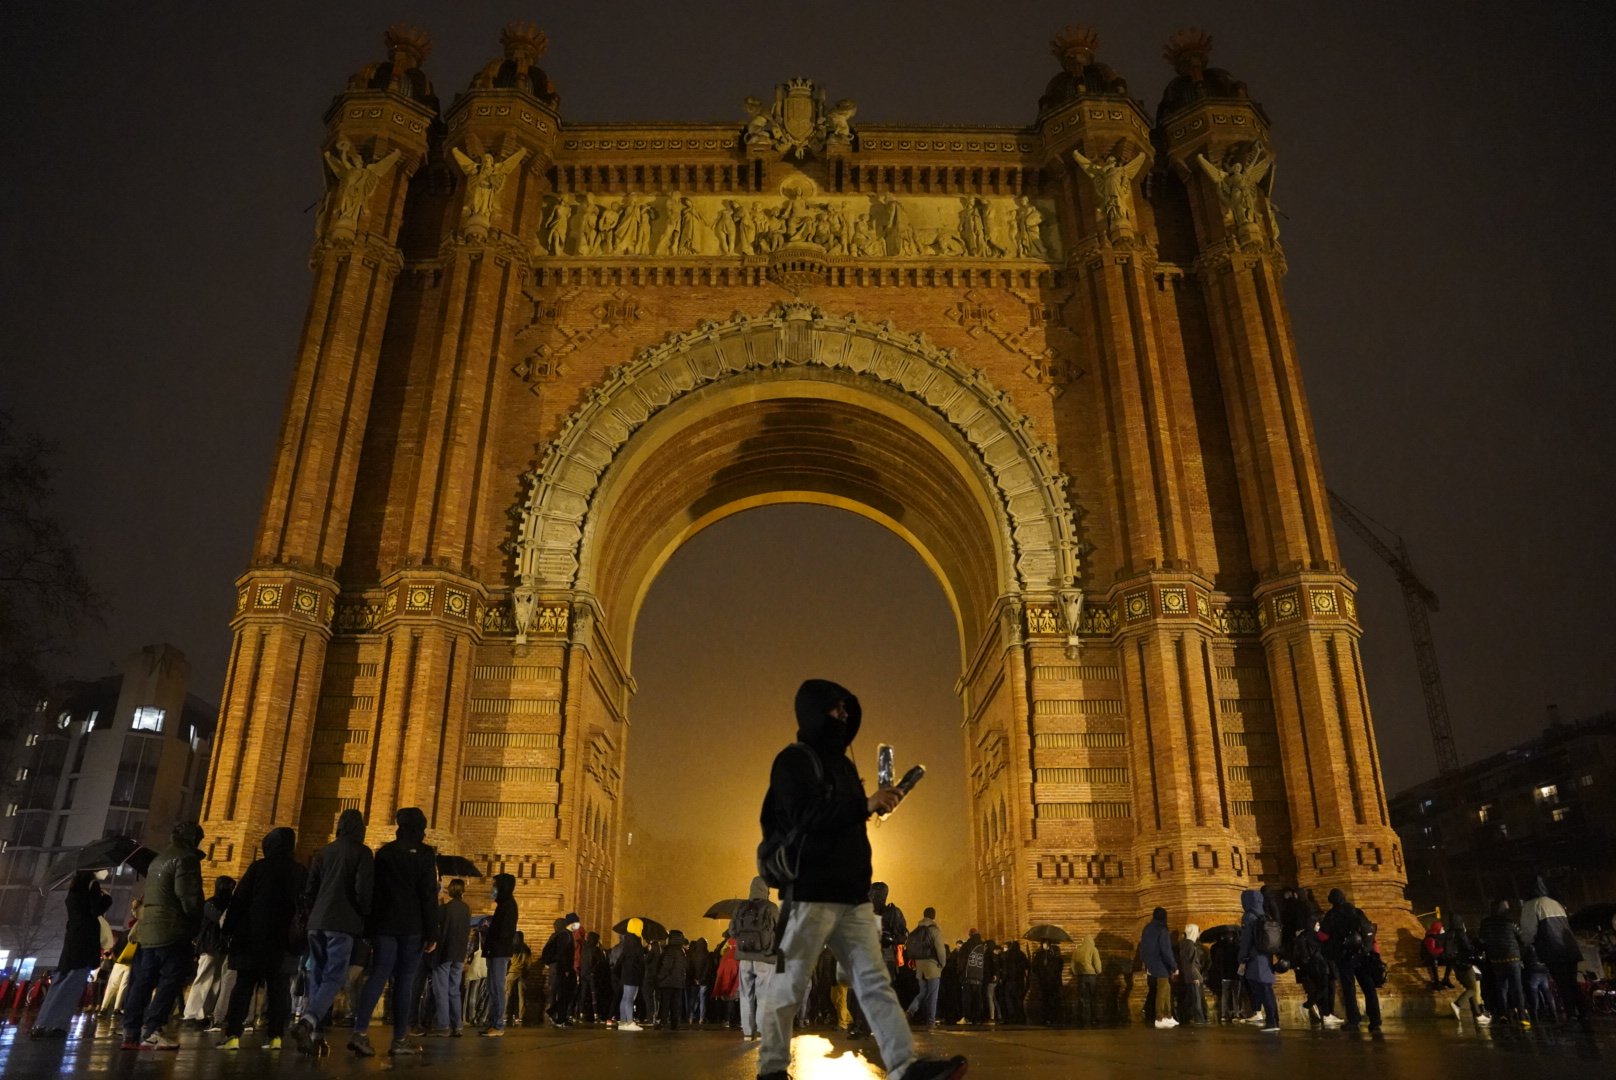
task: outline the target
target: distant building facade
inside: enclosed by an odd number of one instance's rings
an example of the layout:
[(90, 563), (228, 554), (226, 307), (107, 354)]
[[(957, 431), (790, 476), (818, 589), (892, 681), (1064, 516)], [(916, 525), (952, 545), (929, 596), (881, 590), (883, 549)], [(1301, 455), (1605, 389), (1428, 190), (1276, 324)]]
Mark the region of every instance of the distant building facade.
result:
[[(19, 726), (0, 783), (0, 946), (9, 962), (32, 956), (49, 965), (59, 950), (65, 913), (52, 869), (65, 853), (105, 837), (126, 836), (161, 849), (175, 820), (196, 819), (209, 762), (216, 709), (188, 692), (190, 665), (181, 651), (168, 644), (148, 645), (126, 659), (121, 674), (65, 684)], [(115, 901), (108, 920), (122, 920), (139, 878), (126, 869), (108, 879)]]
[(1554, 896), (1572, 910), (1587, 904), (1616, 899), (1616, 712), (1573, 723), (1553, 723), (1537, 738), (1472, 764), (1450, 778), (1432, 779), (1394, 796), (1390, 802), (1391, 819), (1406, 852), (1410, 897), (1417, 911), (1432, 911), (1437, 905), (1468, 914), (1484, 911), (1490, 900), (1524, 898), (1535, 876), (1542, 875)]

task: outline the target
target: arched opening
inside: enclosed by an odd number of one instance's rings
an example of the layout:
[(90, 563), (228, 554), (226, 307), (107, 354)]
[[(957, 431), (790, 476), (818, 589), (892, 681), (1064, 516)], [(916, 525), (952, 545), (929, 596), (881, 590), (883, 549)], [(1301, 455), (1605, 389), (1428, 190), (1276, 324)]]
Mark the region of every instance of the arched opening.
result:
[(964, 750), (959, 733), (955, 615), (935, 575), (902, 537), (862, 516), (822, 505), (759, 506), (724, 518), (689, 538), (664, 562), (640, 605), (633, 645), (636, 690), (624, 782), (625, 801), (616, 903), (618, 913), (644, 912), (714, 942), (723, 926), (700, 918), (712, 901), (745, 892), (758, 835), (757, 816), (773, 755), (795, 736), (790, 699), (802, 677), (821, 675), (839, 680), (861, 696), (866, 719), (853, 751), (862, 773), (873, 786), (877, 743), (892, 743), (901, 769), (918, 760), (928, 765), (928, 778), (907, 806), (871, 832), (877, 876), (914, 921), (924, 906), (937, 906), (946, 929), (963, 931), (975, 912)]

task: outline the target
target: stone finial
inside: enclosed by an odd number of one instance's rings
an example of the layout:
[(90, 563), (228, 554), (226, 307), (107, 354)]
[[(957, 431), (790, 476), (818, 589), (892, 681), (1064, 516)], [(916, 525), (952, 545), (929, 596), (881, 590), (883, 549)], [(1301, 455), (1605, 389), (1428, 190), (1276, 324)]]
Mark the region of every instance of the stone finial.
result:
[(512, 22), (502, 29), (499, 39), (506, 59), (525, 65), (534, 64), (548, 49), (548, 36), (533, 22)]
[(1060, 31), (1050, 42), (1051, 53), (1061, 62), (1063, 69), (1073, 74), (1080, 74), (1087, 65), (1093, 63), (1099, 42), (1098, 34), (1095, 29), (1073, 23)]
[(1163, 58), (1173, 66), (1178, 75), (1198, 80), (1207, 67), (1213, 40), (1209, 34), (1198, 28), (1185, 28), (1174, 33), (1164, 47)]
[(384, 34), (384, 42), (396, 74), (420, 67), (429, 55), (432, 47), (430, 38), (426, 31), (418, 27), (400, 23), (389, 27)]

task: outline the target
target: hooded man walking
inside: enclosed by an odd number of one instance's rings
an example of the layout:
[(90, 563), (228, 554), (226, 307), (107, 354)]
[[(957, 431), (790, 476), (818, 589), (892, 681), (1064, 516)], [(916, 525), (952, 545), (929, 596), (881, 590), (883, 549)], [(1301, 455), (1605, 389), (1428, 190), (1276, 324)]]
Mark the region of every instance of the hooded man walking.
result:
[(820, 953), (827, 944), (850, 975), (891, 1080), (959, 1080), (968, 1065), (963, 1055), (944, 1060), (917, 1058), (906, 1020), (886, 972), (881, 950), (880, 924), (869, 899), (873, 873), (866, 821), (870, 814), (894, 810), (903, 795), (887, 786), (868, 797), (848, 750), (861, 725), (861, 707), (855, 695), (831, 681), (806, 680), (796, 694), (797, 741), (775, 756), (760, 819), (764, 837), (798, 836), (795, 880), (784, 890), (784, 929), (780, 937), (781, 970), (770, 980), (764, 994), (758, 1080), (788, 1080), (792, 1020), (806, 992)]
[[(481, 1034), (486, 1037), (503, 1037), (506, 1021), (506, 979), (511, 957), (515, 949), (518, 908), (514, 896), (516, 878), (507, 872), (494, 875), (492, 894), (495, 905), (483, 943), (483, 954), (487, 963), (489, 994), (489, 1025)], [(464, 948), (451, 940), (447, 944), (453, 948)]]
[(763, 993), (774, 970), (778, 955), (776, 950), (779, 909), (770, 899), (769, 887), (762, 877), (753, 877), (750, 887), (748, 900), (738, 907), (730, 922), (729, 934), (736, 942), (739, 984), (740, 1024), (743, 1039), (750, 1040), (760, 1037), (759, 1012)]
[(304, 1013), (291, 1029), (302, 1053), (322, 1056), (330, 1050), (321, 1033), (336, 994), (345, 984), (355, 941), (364, 935), (374, 890), (374, 856), (365, 843), (366, 825), (358, 809), (345, 809), (338, 817), (335, 839), (315, 854), (305, 883), (304, 903), (308, 911), (308, 994)]
[(267, 1036), (263, 1043), (267, 1049), (280, 1049), (282, 1036), (291, 1013), (291, 967), (285, 964), (292, 941), (292, 929), (304, 888), (306, 870), (294, 860), (295, 832), (288, 827), (273, 828), (261, 841), (263, 857), (250, 864), (233, 896), (221, 926), (228, 945), (229, 967), (237, 973), (227, 1004), (222, 1050), (240, 1049), (240, 1039), (255, 991), (261, 984), (266, 992)]
[(177, 998), (194, 971), (193, 941), (202, 927), (203, 902), (200, 843), (203, 837), (202, 828), (193, 822), (181, 822), (172, 827), (170, 844), (149, 865), (138, 930), (139, 949), (134, 958), (123, 1008), (124, 1037), (120, 1049), (177, 1050), (179, 1043), (162, 1033)]
[(1159, 1030), (1179, 1026), (1173, 1014), (1171, 978), (1178, 970), (1165, 908), (1155, 907), (1152, 918), (1142, 931), (1139, 950), (1147, 975), (1147, 1020), (1151, 1020)]
[(1540, 875), (1534, 879), (1529, 899), (1522, 904), (1519, 924), (1522, 937), (1533, 949), (1538, 960), (1545, 964), (1558, 989), (1559, 995), (1568, 1017), (1577, 1019), (1585, 1030), (1591, 1029), (1591, 1019), (1579, 985), (1577, 971), (1581, 958), (1581, 946), (1571, 928), (1564, 907), (1548, 895), (1548, 888)]
[(424, 842), (427, 820), (420, 808), (406, 807), (396, 812), (396, 837), (376, 852), (374, 903), (369, 928), (372, 963), (354, 1018), (354, 1030), (347, 1047), (358, 1056), (367, 1057), (375, 1053), (368, 1036), (370, 1022), (385, 985), (391, 979), (393, 1038), (390, 1055), (418, 1054), (421, 1049), (407, 1038), (415, 1004), (416, 976), (423, 955), (437, 948), (437, 882), (435, 850)]

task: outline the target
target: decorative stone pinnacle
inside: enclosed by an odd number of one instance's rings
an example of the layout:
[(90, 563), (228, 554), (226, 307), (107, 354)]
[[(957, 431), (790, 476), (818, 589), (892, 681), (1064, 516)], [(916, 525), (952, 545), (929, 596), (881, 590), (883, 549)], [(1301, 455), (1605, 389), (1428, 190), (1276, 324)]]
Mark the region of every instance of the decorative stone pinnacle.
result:
[(1198, 28), (1185, 28), (1174, 33), (1165, 46), (1163, 56), (1179, 75), (1192, 77), (1199, 80), (1202, 71), (1206, 68), (1213, 41), (1210, 35)]
[(534, 63), (546, 52), (548, 45), (547, 35), (532, 22), (512, 22), (501, 30), (500, 41), (507, 59), (526, 64)]
[(1073, 24), (1066, 27), (1051, 40), (1050, 45), (1052, 54), (1063, 63), (1063, 67), (1067, 66), (1067, 58), (1072, 57), (1077, 67), (1085, 66), (1093, 61), (1099, 42), (1098, 33), (1094, 28)]
[(400, 72), (420, 67), (431, 52), (432, 43), (425, 29), (401, 23), (389, 27), (384, 34), (384, 42), (396, 71)]

